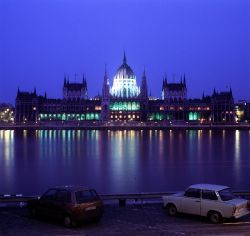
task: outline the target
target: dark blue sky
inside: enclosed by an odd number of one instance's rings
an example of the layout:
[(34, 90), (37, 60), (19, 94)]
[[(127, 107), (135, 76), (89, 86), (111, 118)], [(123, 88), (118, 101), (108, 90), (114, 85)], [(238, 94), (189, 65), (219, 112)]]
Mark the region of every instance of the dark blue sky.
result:
[[(147, 75), (149, 88), (154, 96), (160, 96), (163, 75), (167, 73), (169, 82), (173, 80), (173, 73), (177, 82), (181, 74), (186, 73), (188, 88), (188, 97), (201, 97), (203, 91), (207, 94), (211, 94), (214, 87), (219, 90), (225, 90), (232, 86), (235, 99), (249, 99), (250, 79), (250, 0), (244, 0), (143, 0), (43, 0), (0, 0), (0, 102), (10, 102), (14, 104), (17, 88), (29, 91), (36, 87), (38, 93), (44, 94), (46, 90), (48, 97), (62, 97), (62, 89), (64, 74), (68, 74), (73, 82), (82, 80), (82, 73), (86, 73), (90, 97), (101, 91), (105, 64), (106, 62), (111, 83), (116, 70), (122, 62), (123, 50), (126, 49), (128, 63), (133, 69), (140, 85), (144, 65)], [(78, 75), (75, 81), (76, 72)]]

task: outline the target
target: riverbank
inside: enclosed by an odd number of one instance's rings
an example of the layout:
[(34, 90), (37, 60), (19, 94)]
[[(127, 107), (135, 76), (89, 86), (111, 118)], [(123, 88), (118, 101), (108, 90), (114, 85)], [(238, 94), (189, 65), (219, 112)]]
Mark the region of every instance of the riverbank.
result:
[(219, 123), (215, 124), (209, 123), (187, 122), (104, 122), (73, 122), (49, 122), (39, 123), (5, 124), (0, 124), (0, 130), (51, 130), (49, 129), (58, 130), (170, 130), (175, 129), (190, 130), (215, 130), (213, 129), (222, 130), (250, 130), (250, 123)]

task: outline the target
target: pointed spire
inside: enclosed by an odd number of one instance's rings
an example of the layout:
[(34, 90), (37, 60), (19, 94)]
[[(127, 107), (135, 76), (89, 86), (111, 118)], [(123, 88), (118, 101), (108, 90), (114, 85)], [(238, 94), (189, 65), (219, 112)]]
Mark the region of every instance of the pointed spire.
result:
[(83, 76), (82, 83), (84, 86), (85, 82), (85, 76), (83, 71)]
[(107, 72), (107, 64), (105, 64), (105, 71), (104, 78), (107, 82), (108, 77)]
[(104, 77), (102, 91), (102, 99), (107, 100), (108, 100), (110, 96), (109, 91), (110, 87), (109, 89), (109, 82), (107, 72), (107, 66), (105, 63), (105, 68)]
[(202, 101), (205, 97), (204, 92), (203, 90), (202, 99)]
[(35, 96), (36, 94), (36, 88), (34, 88), (34, 92), (33, 92)]
[(109, 85), (108, 75), (107, 70), (107, 64), (105, 64), (104, 78), (103, 85), (103, 86), (108, 85)]
[(127, 60), (126, 62), (126, 57), (125, 48), (124, 51), (124, 55), (123, 60), (123, 64), (126, 64)]
[(64, 77), (64, 87), (66, 84), (66, 74)]
[(144, 65), (143, 76), (144, 77), (146, 77), (146, 74), (145, 67)]
[(213, 94), (213, 96), (216, 95), (216, 91), (214, 87)]
[(85, 76), (84, 81), (84, 85), (87, 90), (87, 81)]
[(46, 100), (47, 98), (47, 94), (45, 90), (45, 95), (44, 96)]
[(146, 100), (148, 97), (148, 92), (147, 81), (145, 67), (144, 68), (143, 74), (142, 76), (141, 89), (140, 94), (141, 98)]

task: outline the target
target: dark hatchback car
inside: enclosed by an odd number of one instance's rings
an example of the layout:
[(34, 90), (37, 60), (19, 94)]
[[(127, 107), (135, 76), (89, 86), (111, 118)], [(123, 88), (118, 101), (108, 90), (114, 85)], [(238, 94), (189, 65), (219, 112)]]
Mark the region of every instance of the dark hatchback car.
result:
[(32, 217), (41, 216), (58, 219), (62, 221), (66, 227), (70, 227), (74, 226), (79, 223), (90, 220), (99, 221), (102, 216), (103, 212), (103, 203), (97, 193), (94, 189), (87, 189), (82, 187), (72, 186), (65, 186), (59, 187), (52, 188), (47, 191), (38, 199), (28, 201), (27, 206), (30, 212)]

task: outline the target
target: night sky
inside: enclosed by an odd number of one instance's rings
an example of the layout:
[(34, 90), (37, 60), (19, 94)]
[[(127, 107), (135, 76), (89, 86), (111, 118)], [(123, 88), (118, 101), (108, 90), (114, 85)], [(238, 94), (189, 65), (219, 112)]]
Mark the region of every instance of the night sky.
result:
[(169, 81), (179, 81), (180, 76), (185, 72), (187, 81), (189, 98), (202, 96), (203, 91), (207, 94), (211, 94), (214, 87), (220, 91), (227, 90), (232, 87), (235, 99), (250, 99), (249, 91), (250, 87), (250, 0), (244, 0), (137, 0), (15, 0), (0, 0), (0, 102), (9, 102), (14, 104), (17, 89), (31, 91), (36, 87), (38, 93), (43, 95), (46, 90), (48, 98), (61, 98), (64, 75), (68, 75), (73, 82), (82, 80), (82, 73), (86, 74), (90, 97), (101, 93), (105, 63), (107, 64), (108, 73), (111, 84), (116, 71), (122, 62), (123, 52), (125, 48), (128, 63), (132, 68), (140, 85), (144, 65), (146, 69), (149, 88), (153, 96), (161, 97), (162, 78), (166, 72)]

